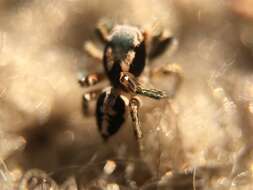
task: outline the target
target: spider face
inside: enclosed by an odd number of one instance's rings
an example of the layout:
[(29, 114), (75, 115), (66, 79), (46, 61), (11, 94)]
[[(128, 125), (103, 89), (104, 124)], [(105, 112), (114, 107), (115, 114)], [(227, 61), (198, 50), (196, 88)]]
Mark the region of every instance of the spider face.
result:
[(123, 25), (117, 25), (113, 30), (111, 34), (108, 39), (104, 52), (103, 61), (104, 68), (107, 75), (112, 85), (117, 88), (122, 86), (119, 81), (121, 72), (128, 72), (132, 74), (137, 77), (141, 74), (144, 69), (145, 65), (146, 53), (146, 49), (143, 35), (139, 29), (135, 27)]

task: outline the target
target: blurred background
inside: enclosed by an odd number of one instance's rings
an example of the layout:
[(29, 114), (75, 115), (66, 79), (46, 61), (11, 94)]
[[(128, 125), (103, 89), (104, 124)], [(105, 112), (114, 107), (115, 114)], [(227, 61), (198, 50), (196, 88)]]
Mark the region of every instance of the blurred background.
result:
[[(176, 0), (127, 0), (110, 0), (106, 1), (92, 0), (0, 0), (0, 171), (0, 189), (6, 190), (25, 189), (36, 189), (33, 184), (39, 183), (39, 179), (47, 179), (44, 186), (38, 185), (37, 189), (60, 189), (69, 190), (100, 189), (113, 190), (124, 189), (219, 190), (252, 190), (253, 184), (253, 154), (252, 150), (253, 139), (253, 0), (247, 0)], [(78, 76), (102, 68), (101, 64), (86, 55), (82, 47), (85, 41), (92, 40), (102, 49), (104, 45), (99, 43), (94, 32), (96, 24), (101, 18), (107, 18), (116, 23), (126, 23), (139, 26), (144, 26), (154, 23), (158, 23), (171, 32), (178, 40), (178, 48), (172, 53), (168, 52), (154, 61), (168, 64), (175, 63), (181, 66), (183, 71), (183, 82), (174, 99), (162, 102), (145, 99), (141, 109), (141, 123), (144, 133), (144, 152), (139, 156), (130, 121), (126, 122), (122, 129), (106, 143), (103, 142), (97, 130), (94, 114), (86, 116), (82, 113), (82, 96), (84, 89), (78, 85)], [(166, 90), (170, 88), (170, 80), (165, 77), (160, 77), (151, 82), (155, 87)]]

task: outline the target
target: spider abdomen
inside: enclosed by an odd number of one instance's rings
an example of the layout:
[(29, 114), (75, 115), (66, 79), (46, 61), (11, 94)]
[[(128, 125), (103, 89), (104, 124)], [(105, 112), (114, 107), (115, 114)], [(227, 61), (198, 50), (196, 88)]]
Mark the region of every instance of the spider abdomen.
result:
[(96, 114), (97, 125), (100, 133), (105, 140), (109, 137), (116, 133), (124, 123), (125, 119), (126, 106), (124, 101), (121, 96), (116, 96), (114, 95), (110, 92), (103, 92), (99, 97), (97, 101)]

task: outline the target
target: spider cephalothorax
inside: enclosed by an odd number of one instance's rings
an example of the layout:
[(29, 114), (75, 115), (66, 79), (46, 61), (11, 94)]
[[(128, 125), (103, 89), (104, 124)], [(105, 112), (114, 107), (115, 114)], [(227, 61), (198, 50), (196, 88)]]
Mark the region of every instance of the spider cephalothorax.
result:
[(139, 29), (135, 27), (124, 25), (117, 25), (113, 30), (111, 34), (108, 38), (108, 43), (107, 43), (104, 51), (103, 62), (105, 71), (112, 85), (116, 88), (123, 85), (120, 84), (120, 72), (128, 72), (132, 74), (137, 78), (143, 71), (145, 66), (146, 54), (146, 49), (143, 35)]

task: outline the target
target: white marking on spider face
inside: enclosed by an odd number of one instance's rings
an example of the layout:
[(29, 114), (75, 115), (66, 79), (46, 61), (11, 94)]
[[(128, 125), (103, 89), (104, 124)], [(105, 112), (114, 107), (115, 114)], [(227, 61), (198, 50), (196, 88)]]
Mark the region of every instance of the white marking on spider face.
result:
[(121, 70), (125, 72), (128, 72), (130, 68), (130, 66), (132, 63), (135, 56), (135, 52), (133, 51), (129, 51), (126, 56), (126, 57), (121, 63)]

